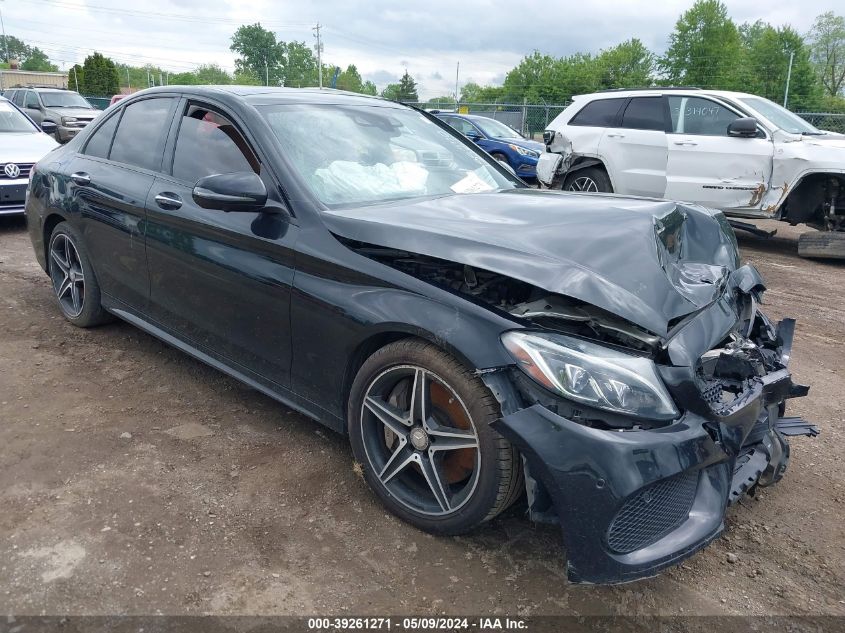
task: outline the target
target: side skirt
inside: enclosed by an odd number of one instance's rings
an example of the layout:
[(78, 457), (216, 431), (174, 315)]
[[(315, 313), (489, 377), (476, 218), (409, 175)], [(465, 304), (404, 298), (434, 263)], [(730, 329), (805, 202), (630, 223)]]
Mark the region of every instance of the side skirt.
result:
[(273, 399), (341, 434), (346, 434), (345, 421), (324, 410), (317, 405), (298, 396), (282, 386), (262, 380), (257, 375), (251, 376), (247, 373), (250, 370), (237, 368), (231, 364), (176, 337), (110, 297), (102, 296), (103, 307), (111, 313), (134, 326), (202, 362), (222, 372)]

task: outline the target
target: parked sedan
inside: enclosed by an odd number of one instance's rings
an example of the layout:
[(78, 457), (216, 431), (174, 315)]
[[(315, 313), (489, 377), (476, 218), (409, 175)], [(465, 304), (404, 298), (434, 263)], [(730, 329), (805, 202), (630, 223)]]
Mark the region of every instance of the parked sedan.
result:
[(508, 165), (522, 178), (531, 179), (536, 178), (536, 166), (541, 154), (545, 152), (545, 146), (541, 143), (524, 138), (520, 133), (501, 122), (484, 116), (437, 113), (437, 116), (492, 155), (498, 161)]
[(31, 169), (34, 163), (47, 153), (57, 146), (56, 142), (10, 102), (0, 96), (0, 215), (23, 214), (26, 189)]
[(26, 210), (35, 255), (51, 279), (60, 312), (74, 325), (89, 328), (115, 315), (347, 436), (367, 482), (388, 510), (421, 529), (440, 535), (461, 534), (500, 514), (526, 492), (531, 519), (561, 523), (572, 581), (600, 583), (635, 580), (683, 560), (721, 534), (726, 505), (782, 478), (790, 454), (786, 436), (817, 432), (801, 419), (784, 417), (784, 401), (808, 390), (792, 382), (788, 368), (794, 321), (771, 322), (757, 307), (765, 287), (754, 267), (740, 264), (734, 235), (721, 213), (667, 201), (532, 190), (475, 145), (432, 116), (391, 101), (330, 91), (243, 87), (160, 87), (129, 96), (36, 166)]

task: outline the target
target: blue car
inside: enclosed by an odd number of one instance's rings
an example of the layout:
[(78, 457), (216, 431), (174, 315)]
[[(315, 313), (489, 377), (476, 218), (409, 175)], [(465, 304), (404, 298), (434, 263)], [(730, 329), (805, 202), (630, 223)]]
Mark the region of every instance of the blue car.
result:
[(526, 139), (520, 133), (501, 122), (484, 116), (443, 113), (435, 113), (438, 117), (456, 130), (473, 141), (499, 161), (508, 164), (521, 178), (536, 179), (536, 167), (540, 154), (546, 151), (543, 143)]

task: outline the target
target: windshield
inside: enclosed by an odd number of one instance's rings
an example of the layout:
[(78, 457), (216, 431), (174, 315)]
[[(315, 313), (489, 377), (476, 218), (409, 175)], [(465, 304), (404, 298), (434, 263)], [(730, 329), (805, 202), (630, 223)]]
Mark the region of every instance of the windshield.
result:
[(800, 117), (773, 102), (763, 98), (757, 97), (751, 97), (749, 98), (740, 98), (739, 100), (759, 113), (777, 127), (787, 132), (795, 134), (808, 134), (813, 135), (824, 134), (819, 130)]
[(4, 100), (0, 100), (0, 133), (34, 133), (38, 131), (29, 120), (19, 111), (8, 102)]
[(59, 107), (92, 108), (88, 101), (77, 93), (73, 92), (42, 92), (40, 95), (42, 102), (45, 107)]
[(485, 135), (496, 138), (522, 138), (521, 134), (503, 123), (496, 120), (484, 117), (476, 117), (471, 120), (481, 128)]
[(503, 175), (482, 156), (418, 112), (400, 107), (324, 105), (299, 105), (259, 106), (259, 110), (267, 121), (290, 161), (318, 199), (329, 207), (357, 205), (417, 197), (475, 193), (514, 188), (514, 183)]

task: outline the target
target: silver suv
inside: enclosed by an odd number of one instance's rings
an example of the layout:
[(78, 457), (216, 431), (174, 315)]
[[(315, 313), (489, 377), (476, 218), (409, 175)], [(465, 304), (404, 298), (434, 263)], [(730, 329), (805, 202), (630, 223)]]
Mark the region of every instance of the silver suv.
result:
[(96, 117), (100, 112), (78, 93), (73, 91), (55, 88), (18, 88), (5, 91), (4, 96), (20, 108), (46, 131), (50, 131), (60, 143), (67, 142)]

